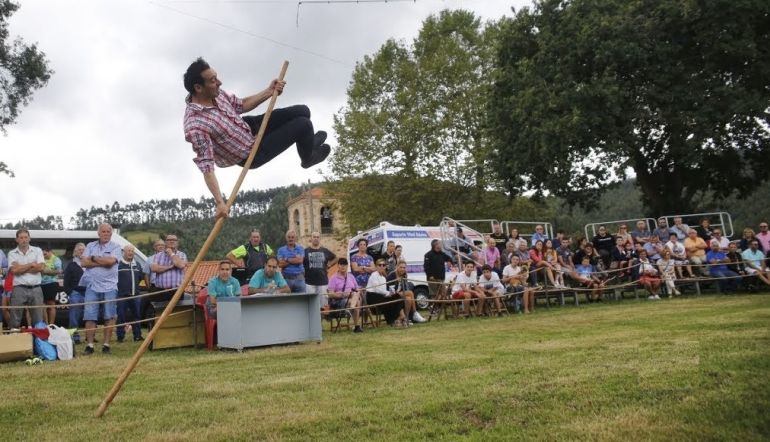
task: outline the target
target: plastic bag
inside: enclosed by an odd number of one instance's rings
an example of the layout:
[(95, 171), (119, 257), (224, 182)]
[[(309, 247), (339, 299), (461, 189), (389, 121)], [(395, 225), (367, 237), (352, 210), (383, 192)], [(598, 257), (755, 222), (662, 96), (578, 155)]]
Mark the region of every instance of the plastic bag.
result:
[(35, 336), (33, 342), (34, 354), (40, 357), (41, 359), (51, 361), (57, 359), (57, 352), (56, 347), (52, 344)]
[(67, 330), (67, 329), (52, 324), (48, 326), (49, 330), (49, 334), (48, 343), (55, 345), (58, 357), (61, 360), (69, 360), (73, 358), (73, 343), (72, 338)]

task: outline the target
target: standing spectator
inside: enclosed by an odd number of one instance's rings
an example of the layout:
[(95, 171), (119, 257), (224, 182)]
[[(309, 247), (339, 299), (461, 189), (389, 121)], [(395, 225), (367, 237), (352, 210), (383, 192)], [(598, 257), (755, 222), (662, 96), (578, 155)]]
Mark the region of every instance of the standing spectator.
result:
[(60, 286), (58, 280), (63, 274), (62, 262), (60, 258), (53, 253), (50, 244), (46, 244), (42, 248), (45, 263), (41, 273), (41, 287), (45, 304), (49, 306), (44, 310), (44, 321), (50, 324), (54, 324), (56, 317), (56, 297), (59, 292)]
[(542, 225), (536, 225), (535, 227), (535, 231), (531, 238), (531, 246), (534, 247), (536, 242), (540, 241), (544, 242), (548, 237)]
[[(217, 275), (210, 279), (207, 286), (208, 297), (206, 306), (209, 316), (215, 320), (217, 317), (217, 301), (219, 298), (240, 296), (241, 292), (240, 282), (232, 276), (232, 262), (228, 257), (228, 260), (220, 261)], [(277, 267), (277, 262), (273, 258), (273, 265)], [(264, 263), (261, 270), (264, 272)], [(277, 273), (274, 268), (272, 273)]]
[(704, 239), (699, 237), (695, 229), (690, 229), (688, 232), (688, 237), (685, 239), (683, 244), (685, 248), (688, 260), (692, 265), (699, 266), (700, 272), (705, 275), (708, 275), (708, 268), (702, 265), (706, 263), (706, 250), (708, 247)]
[(616, 242), (615, 237), (608, 232), (604, 225), (598, 227), (598, 232), (592, 239), (593, 248), (598, 252), (600, 258), (603, 261), (606, 268), (610, 267), (611, 253)]
[(417, 312), (414, 293), (414, 285), (408, 279), (406, 262), (402, 260), (398, 263), (395, 271), (387, 276), (387, 287), (390, 293), (404, 299), (403, 307), (406, 320), (416, 323), (422, 323), (427, 321)]
[(86, 335), (87, 345), (83, 353), (87, 355), (94, 353), (94, 342), (96, 322), (99, 318), (100, 307), (103, 307), (104, 313), (103, 346), (102, 353), (110, 353), (110, 342), (117, 312), (116, 300), (117, 296), (118, 272), (118, 262), (122, 255), (120, 246), (111, 240), (113, 229), (108, 223), (102, 223), (97, 230), (99, 239), (88, 244), (80, 261), (85, 270), (79, 285), (86, 286), (84, 318), (86, 322)]
[(756, 236), (757, 240), (759, 241), (760, 249), (764, 251), (770, 255), (770, 230), (768, 229), (768, 225), (767, 220), (759, 223), (759, 232)]
[(394, 271), (396, 267), (398, 260), (396, 256), (396, 245), (394, 241), (391, 240), (386, 243), (386, 253), (381, 257), (385, 260), (387, 267), (387, 272), (388, 274)]
[(652, 235), (657, 236), (660, 243), (662, 244), (668, 241), (671, 230), (668, 226), (668, 223), (665, 217), (660, 217), (657, 221), (657, 227), (653, 230)]
[[(77, 243), (73, 249), (73, 259), (68, 264), (64, 271), (63, 282), (63, 288), (68, 297), (68, 304), (82, 304), (84, 301), (84, 296), (86, 287), (80, 283), (84, 271), (81, 265), (81, 257), (85, 249), (85, 244), (81, 243)], [(82, 305), (68, 306), (69, 318), (68, 328), (80, 329), (83, 318), (84, 307)], [(73, 339), (76, 344), (79, 344), (81, 339), (78, 330), (73, 335)]]
[[(2, 306), (5, 307), (7, 297), (10, 297), (10, 292), (6, 294), (4, 288), (5, 282), (5, 278), (8, 273), (8, 263), (6, 255), (0, 249), (0, 301), (2, 302)], [(4, 308), (0, 308), (0, 312), (2, 313), (2, 317), (0, 317), (0, 321), (7, 323), (9, 322), (9, 317), (8, 310)], [(0, 333), (2, 333), (2, 326), (0, 323)]]
[[(366, 294), (366, 301), (368, 305), (376, 304), (380, 304), (396, 300), (395, 293), (388, 292), (386, 276), (387, 264), (383, 257), (376, 261), (377, 272), (371, 273), (367, 283)], [(395, 302), (378, 306), (377, 310), (382, 313), (385, 318), (387, 324), (394, 326), (409, 326), (404, 311), (404, 300), (400, 302)]]
[(161, 239), (157, 239), (153, 244), (153, 254), (149, 256), (144, 264), (143, 270), (145, 274), (145, 284), (149, 291), (152, 292), (156, 290), (155, 283), (156, 278), (157, 274), (151, 270), (152, 265), (155, 261), (157, 255), (164, 252), (165, 248), (165, 242)]
[(277, 258), (272, 256), (267, 259), (264, 267), (256, 272), (252, 276), (248, 285), (248, 294), (251, 295), (258, 293), (290, 293), (290, 288), (283, 276), (278, 270), (279, 263)]
[(671, 252), (669, 248), (664, 248), (661, 254), (661, 258), (656, 263), (660, 274), (667, 288), (668, 292), (671, 296), (677, 296), (681, 294), (675, 285), (676, 277), (676, 261), (671, 256)]
[(250, 279), (256, 271), (263, 268), (268, 257), (274, 255), (273, 251), (269, 245), (261, 241), (261, 232), (254, 228), (250, 233), (248, 242), (230, 251), (226, 257), (233, 265), (243, 270), (241, 272), (242, 276), (239, 282), (244, 283)]
[(362, 238), (357, 241), (358, 252), (350, 257), (350, 260), (352, 273), (359, 287), (366, 287), (369, 275), (376, 271), (373, 258), (367, 253), (368, 240)]
[(628, 232), (628, 229), (626, 224), (621, 224), (618, 228), (618, 232), (616, 236), (616, 237), (621, 238), (622, 238), (624, 242), (623, 244), (633, 244), (634, 242), (632, 235)]
[(707, 218), (703, 218), (701, 221), (699, 226), (695, 228), (697, 235), (701, 238), (708, 244), (712, 238), (712, 229), (710, 225), (710, 220)]
[(767, 285), (770, 285), (770, 272), (769, 272), (765, 262), (764, 255), (759, 249), (759, 242), (756, 240), (751, 241), (749, 249), (743, 251), (741, 255), (745, 263), (746, 271), (748, 275), (756, 276)]
[[(34, 306), (29, 309), (32, 323), (30, 326), (42, 321), (44, 316), (42, 308), (37, 306), (43, 305), (43, 294), (40, 287), (41, 279), (41, 272), (44, 266), (44, 257), (41, 249), (30, 245), (30, 238), (29, 229), (21, 228), (15, 232), (17, 247), (8, 253), (9, 270), (13, 277), (13, 288), (10, 299), (11, 307), (28, 306)], [(19, 308), (15, 308), (10, 311), (9, 329), (19, 328), (24, 310)]]
[(316, 231), (311, 233), (311, 245), (305, 249), (305, 254), (304, 261), (306, 290), (310, 293), (314, 293), (319, 295), (322, 301), (322, 307), (328, 307), (328, 300), (326, 295), (328, 284), (328, 269), (336, 263), (337, 258), (335, 254), (328, 249), (320, 245), (320, 233)]
[(730, 242), (727, 238), (722, 236), (721, 229), (715, 228), (712, 232), (712, 237), (711, 242), (716, 242), (718, 245), (720, 250), (727, 253)]
[(573, 256), (574, 254), (571, 248), (571, 237), (567, 236), (564, 236), (561, 241), (561, 244), (556, 250), (558, 257), (558, 262), (561, 268), (564, 273), (571, 274), (574, 270)]
[[(749, 248), (752, 240), (758, 240), (758, 239), (753, 229), (749, 228), (745, 228), (743, 231), (743, 236), (740, 241), (739, 248), (741, 252)], [(762, 247), (762, 243), (759, 243), (759, 250), (763, 252), (766, 251)]]
[(476, 310), (476, 314), (480, 316), (483, 311), (483, 305), (485, 301), (485, 295), (477, 286), (477, 275), (475, 269), (475, 264), (472, 262), (466, 262), (463, 271), (457, 274), (452, 290), (452, 299), (458, 300), (462, 300), (463, 309), (463, 313), (466, 317), (470, 315), (470, 302), (472, 298), (479, 298)]
[(636, 229), (630, 233), (634, 241), (636, 248), (641, 247), (649, 241), (652, 235), (647, 225), (646, 221), (642, 220), (638, 220), (636, 223)]
[(497, 222), (493, 222), (492, 226), (494, 231), (488, 236), (495, 241), (495, 245), (498, 249), (501, 254), (504, 253), (508, 239), (502, 231), (501, 225)]
[(653, 300), (660, 300), (659, 294), (661, 282), (658, 271), (648, 258), (646, 249), (642, 249), (638, 251), (639, 282), (649, 293), (648, 299)]
[(718, 243), (714, 242), (711, 242), (711, 246), (706, 255), (706, 259), (710, 266), (710, 275), (718, 279), (718, 283), (722, 292), (732, 292), (737, 289), (738, 281), (738, 275), (734, 272), (728, 269), (726, 264), (730, 262), (726, 255), (726, 253), (720, 250)]
[(151, 268), (152, 272), (156, 273), (155, 280), (155, 284), (156, 288), (164, 292), (157, 296), (153, 296), (153, 301), (160, 302), (167, 302), (172, 298), (175, 291), (181, 284), (184, 276), (184, 272), (187, 265), (187, 257), (185, 253), (177, 249), (178, 245), (178, 238), (176, 234), (168, 234), (165, 239), (164, 246), (164, 251), (156, 254)]
[(678, 236), (676, 233), (672, 232), (669, 237), (669, 241), (664, 246), (670, 251), (672, 260), (674, 260), (679, 279), (684, 279), (684, 273), (682, 269), (683, 267), (687, 269), (690, 278), (694, 277), (692, 269), (688, 262), (686, 249), (682, 243), (678, 241)]
[(287, 283), (292, 293), (304, 293), (306, 290), (304, 267), (305, 252), (303, 247), (296, 242), (297, 238), (297, 233), (293, 230), (288, 230), (285, 235), (286, 241), (286, 245), (279, 248), (277, 255), (279, 266), (282, 270), (283, 277), (287, 280)]
[[(144, 273), (142, 268), (134, 259), (135, 250), (133, 245), (128, 244), (124, 247), (122, 253), (122, 258), (118, 264), (118, 299), (117, 310), (118, 326), (116, 332), (117, 342), (123, 342), (125, 334), (126, 311), (130, 310), (134, 320), (137, 321), (141, 319), (141, 298), (136, 297), (140, 292), (139, 286), (144, 277)], [(141, 330), (141, 323), (133, 323), (131, 327), (133, 335), (134, 342), (143, 341)]]
[(534, 298), (534, 290), (527, 286), (528, 272), (528, 267), (522, 265), (518, 255), (512, 255), (510, 264), (503, 269), (503, 273), (502, 282), (508, 287), (508, 291), (514, 294), (517, 298), (522, 294), (522, 301), (523, 311), (526, 315), (534, 311), (535, 307)]
[(424, 255), (424, 259), (423, 268), (428, 282), (429, 290), (429, 296), (434, 299), (445, 280), (446, 274), (446, 263), (452, 263), (452, 258), (443, 251), (441, 241), (437, 239), (431, 240), (431, 250)]
[(670, 229), (671, 232), (676, 234), (679, 242), (683, 242), (688, 236), (688, 231), (689, 233), (690, 228), (687, 224), (683, 223), (682, 218), (680, 217), (674, 217), (674, 226), (671, 226)]
[(352, 274), (348, 272), (348, 260), (343, 257), (338, 259), (337, 266), (337, 272), (330, 278), (328, 289), (329, 303), (332, 309), (336, 310), (345, 309), (351, 309), (354, 326), (353, 333), (362, 333), (363, 329), (361, 326), (360, 315), (361, 299), (356, 279)]

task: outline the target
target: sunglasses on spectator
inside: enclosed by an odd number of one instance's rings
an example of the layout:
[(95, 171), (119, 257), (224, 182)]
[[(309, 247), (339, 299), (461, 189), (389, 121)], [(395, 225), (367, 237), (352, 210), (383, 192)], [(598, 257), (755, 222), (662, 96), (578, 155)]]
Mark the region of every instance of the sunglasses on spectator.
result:
[(377, 264), (377, 267), (386, 267), (386, 264)]

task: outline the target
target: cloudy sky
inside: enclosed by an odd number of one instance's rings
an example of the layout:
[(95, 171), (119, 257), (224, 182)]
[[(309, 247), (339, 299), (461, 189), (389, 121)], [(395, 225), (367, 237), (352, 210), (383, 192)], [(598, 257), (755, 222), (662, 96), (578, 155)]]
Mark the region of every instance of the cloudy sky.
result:
[[(344, 105), (354, 63), (371, 54), (388, 38), (412, 40), (424, 18), (443, 9), (467, 9), (488, 20), (511, 14), (510, 8), (529, 4), (528, 0), (418, 0), (414, 2), (362, 3), (304, 3), (298, 8), (296, 0), (170, 1), (25, 1), (10, 21), (11, 34), (37, 43), (46, 54), (55, 73), (45, 88), (36, 92), (32, 102), (4, 137), (0, 134), (0, 156), (16, 173), (15, 179), (0, 175), (0, 219), (3, 223), (52, 213), (68, 219), (78, 208), (159, 198), (198, 197), (208, 193), (200, 173), (192, 162), (193, 152), (181, 133), (185, 94), (180, 76), (192, 60), (203, 55), (217, 71), (225, 89), (243, 96), (263, 89), (278, 73), (283, 60), (288, 60), (287, 87), (276, 106), (304, 103), (310, 106), (316, 128), (328, 130), (333, 147), (332, 116)], [(260, 189), (321, 179), (322, 165), (309, 170), (300, 169), (297, 153), (293, 147), (267, 165), (248, 174), (242, 189)], [(229, 195), (240, 168), (217, 169), (221, 187)]]

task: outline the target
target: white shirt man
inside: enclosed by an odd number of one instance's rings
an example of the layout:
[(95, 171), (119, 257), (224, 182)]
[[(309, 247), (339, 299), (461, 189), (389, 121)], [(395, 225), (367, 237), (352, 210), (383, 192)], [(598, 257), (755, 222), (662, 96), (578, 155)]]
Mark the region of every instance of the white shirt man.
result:
[[(41, 249), (30, 245), (30, 235), (28, 229), (22, 228), (16, 232), (17, 248), (10, 251), (7, 258), (9, 263), (9, 271), (14, 274), (13, 285), (13, 290), (10, 300), (10, 306), (29, 306), (42, 305), (44, 301), (42, 290), (40, 286), (42, 277), (41, 272), (44, 266), (45, 260)], [(10, 328), (19, 328), (24, 309), (10, 309)], [(33, 325), (43, 320), (43, 310), (39, 308), (29, 308)]]

